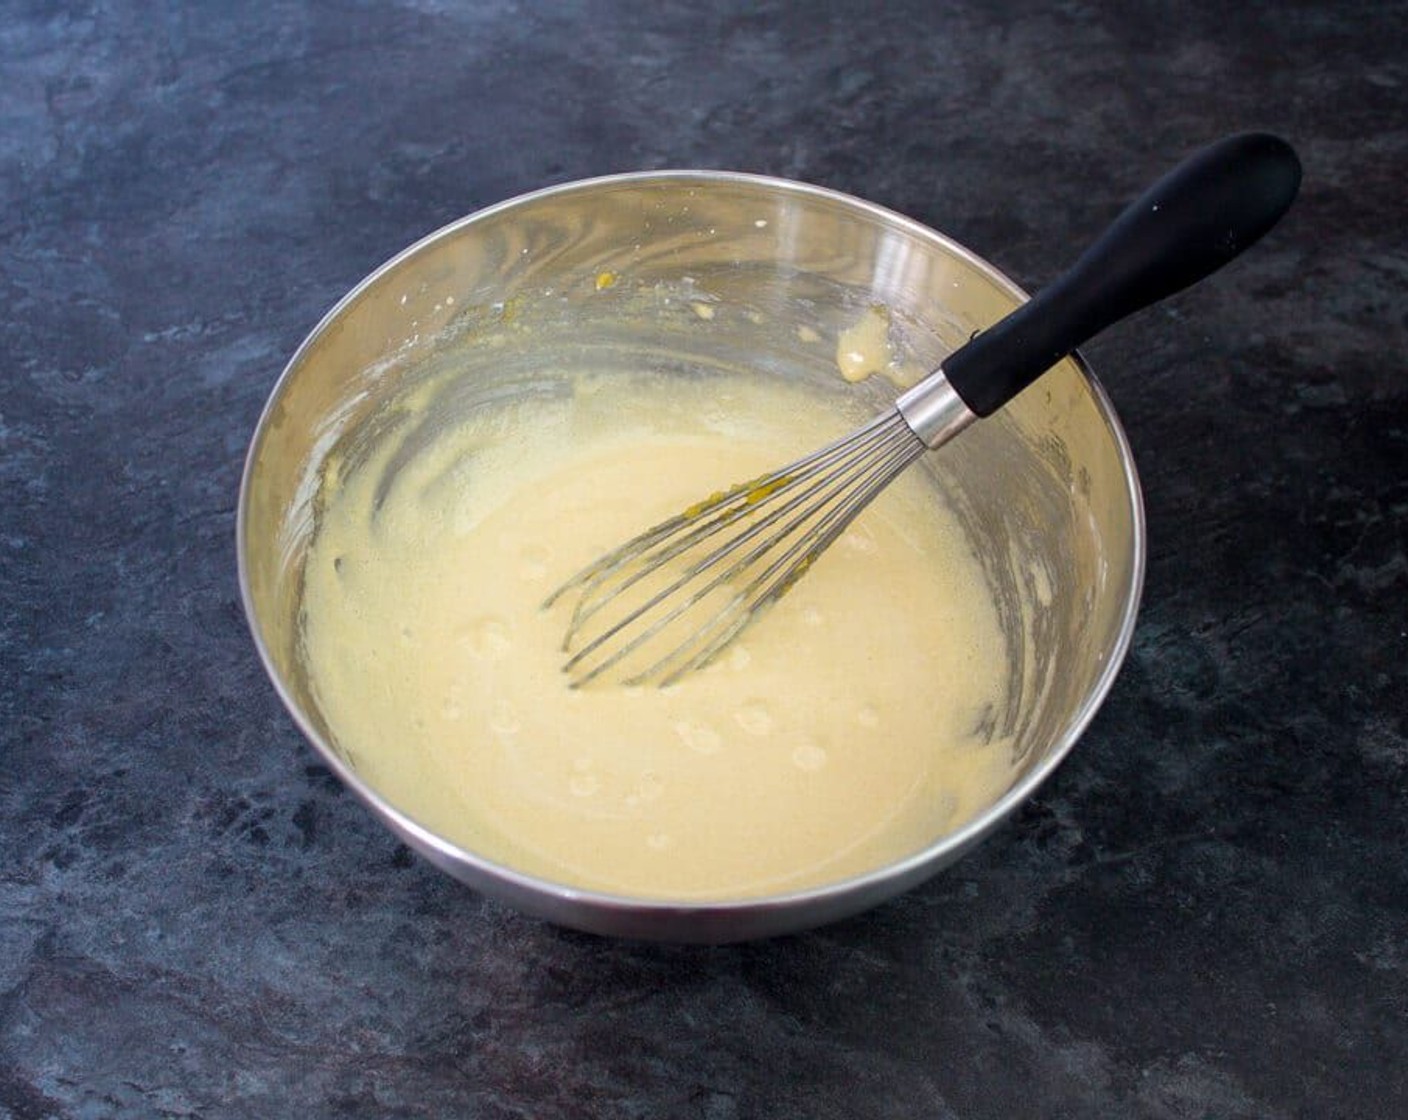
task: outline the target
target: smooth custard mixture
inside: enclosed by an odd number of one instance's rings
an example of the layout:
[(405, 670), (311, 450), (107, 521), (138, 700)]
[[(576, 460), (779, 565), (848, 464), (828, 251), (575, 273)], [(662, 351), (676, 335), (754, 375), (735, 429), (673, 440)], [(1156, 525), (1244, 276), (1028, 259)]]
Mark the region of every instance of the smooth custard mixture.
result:
[(671, 379), (583, 377), (568, 398), (466, 409), (460, 422), (387, 439), (368, 456), (329, 462), (317, 534), (306, 564), (306, 652), (313, 687), (334, 738), (367, 783), (412, 819), (467, 849), (533, 876), (620, 895), (679, 900), (734, 898), (805, 889), (865, 872), (917, 851), (989, 806), (1011, 781), (1010, 743), (987, 738), (1006, 685), (1006, 655), (991, 599), (966, 540), (940, 500), (913, 476), (899, 479), (777, 606), (706, 668), (665, 689), (604, 684), (572, 690), (562, 673), (562, 637), (571, 606), (541, 609), (548, 592), (596, 555), (727, 483), (746, 480), (848, 430), (854, 421), (785, 386), (725, 378)]

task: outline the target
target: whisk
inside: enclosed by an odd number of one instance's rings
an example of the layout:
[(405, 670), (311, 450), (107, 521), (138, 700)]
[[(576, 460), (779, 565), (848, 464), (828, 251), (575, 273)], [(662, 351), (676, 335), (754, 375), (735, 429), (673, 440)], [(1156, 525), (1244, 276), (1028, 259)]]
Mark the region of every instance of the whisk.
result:
[(979, 418), (988, 416), (1071, 352), (1111, 324), (1206, 277), (1260, 239), (1287, 211), (1299, 187), (1302, 168), (1287, 142), (1266, 133), (1243, 133), (1215, 142), (1179, 164), (1130, 205), (1065, 274), (1025, 304), (948, 356), (932, 374), (898, 397), (893, 407), (856, 431), (776, 471), (712, 495), (600, 557), (557, 589), (544, 606), (577, 594), (564, 639), (565, 671), (574, 688), (596, 680), (667, 685), (708, 663), (765, 609), (788, 591), (882, 489), (926, 451), (939, 447)]

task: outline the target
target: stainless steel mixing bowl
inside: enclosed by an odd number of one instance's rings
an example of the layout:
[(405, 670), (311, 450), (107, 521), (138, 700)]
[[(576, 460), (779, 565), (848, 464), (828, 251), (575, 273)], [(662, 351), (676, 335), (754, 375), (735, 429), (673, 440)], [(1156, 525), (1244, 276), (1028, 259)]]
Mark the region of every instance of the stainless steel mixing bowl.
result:
[(284, 704), (326, 764), (405, 842), (451, 875), (508, 904), (558, 923), (604, 934), (664, 940), (720, 942), (792, 932), (853, 914), (920, 883), (976, 845), (1030, 795), (1072, 749), (1110, 688), (1131, 638), (1145, 566), (1142, 501), (1127, 442), (1106, 396), (1079, 357), (1068, 360), (994, 416), (922, 462), (937, 499), (949, 502), (967, 529), (996, 602), (1008, 647), (1007, 702), (992, 715), (993, 733), (1015, 742), (1016, 779), (1002, 798), (965, 826), (897, 862), (856, 878), (785, 896), (684, 904), (604, 895), (526, 875), (451, 843), (425, 828), (369, 786), (327, 725), (301, 653), (301, 565), (317, 527), (327, 456), (346, 462), (394, 427), (408, 394), (436, 387), (435, 424), (503, 399), (571, 393), (570, 370), (650, 369), (664, 376), (700, 379), (725, 371), (803, 382), (864, 418), (888, 406), (897, 390), (882, 378), (850, 386), (836, 374), (836, 338), (876, 304), (887, 308), (897, 366), (919, 373), (1023, 299), (1023, 293), (991, 265), (937, 232), (866, 202), (799, 183), (731, 173), (674, 172), (614, 176), (551, 188), (491, 207), (434, 233), (378, 269), (332, 309), (292, 357), (260, 418), (245, 465), (238, 517), (239, 572), (244, 605), (260, 655)]

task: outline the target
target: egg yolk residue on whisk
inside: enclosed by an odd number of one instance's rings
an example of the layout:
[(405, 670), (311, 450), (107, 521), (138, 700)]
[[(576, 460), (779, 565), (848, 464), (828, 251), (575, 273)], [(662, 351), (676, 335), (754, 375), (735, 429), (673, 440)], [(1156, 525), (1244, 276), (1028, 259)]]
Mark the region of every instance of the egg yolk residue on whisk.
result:
[(727, 484), (755, 476), (846, 430), (852, 422), (786, 386), (726, 378), (694, 381), (634, 379), (581, 383), (569, 400), (526, 402), (473, 412), (424, 436), (388, 438), (368, 454), (328, 464), (319, 522), (305, 570), (305, 653), (313, 689), (334, 741), (369, 786), (411, 819), (473, 852), (521, 872), (584, 888), (643, 898), (688, 900), (738, 898), (806, 889), (875, 869), (923, 848), (990, 805), (1012, 780), (1011, 743), (986, 738), (1007, 686), (1005, 646), (979, 565), (948, 509), (919, 478), (906, 476), (880, 497), (782, 600), (707, 667), (669, 687), (567, 686), (561, 649), (568, 609), (541, 608), (553, 587), (605, 550)]

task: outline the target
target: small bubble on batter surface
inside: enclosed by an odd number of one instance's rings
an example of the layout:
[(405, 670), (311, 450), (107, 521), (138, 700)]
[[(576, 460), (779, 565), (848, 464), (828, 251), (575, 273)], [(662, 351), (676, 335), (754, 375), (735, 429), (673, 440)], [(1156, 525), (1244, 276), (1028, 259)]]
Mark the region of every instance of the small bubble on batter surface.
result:
[(792, 753), (792, 761), (797, 768), (806, 772), (816, 772), (827, 764), (827, 753), (825, 749), (813, 743), (806, 743), (795, 748)]
[(674, 728), (678, 736), (687, 747), (701, 754), (715, 754), (722, 748), (722, 737), (714, 730), (706, 725), (681, 720), (675, 723)]
[(523, 548), (520, 557), (519, 577), (526, 581), (536, 582), (545, 578), (548, 572), (548, 551), (542, 547), (529, 545)]
[(521, 723), (516, 713), (510, 704), (501, 700), (496, 703), (490, 715), (490, 728), (501, 735), (512, 735), (521, 730)]
[(771, 712), (767, 705), (761, 702), (753, 702), (738, 709), (734, 714), (735, 722), (747, 733), (754, 736), (766, 736), (772, 731), (774, 722)]
[(473, 656), (481, 660), (492, 661), (502, 660), (509, 652), (513, 645), (510, 628), (507, 622), (495, 616), (477, 618), (464, 626), (458, 636), (460, 644)]

